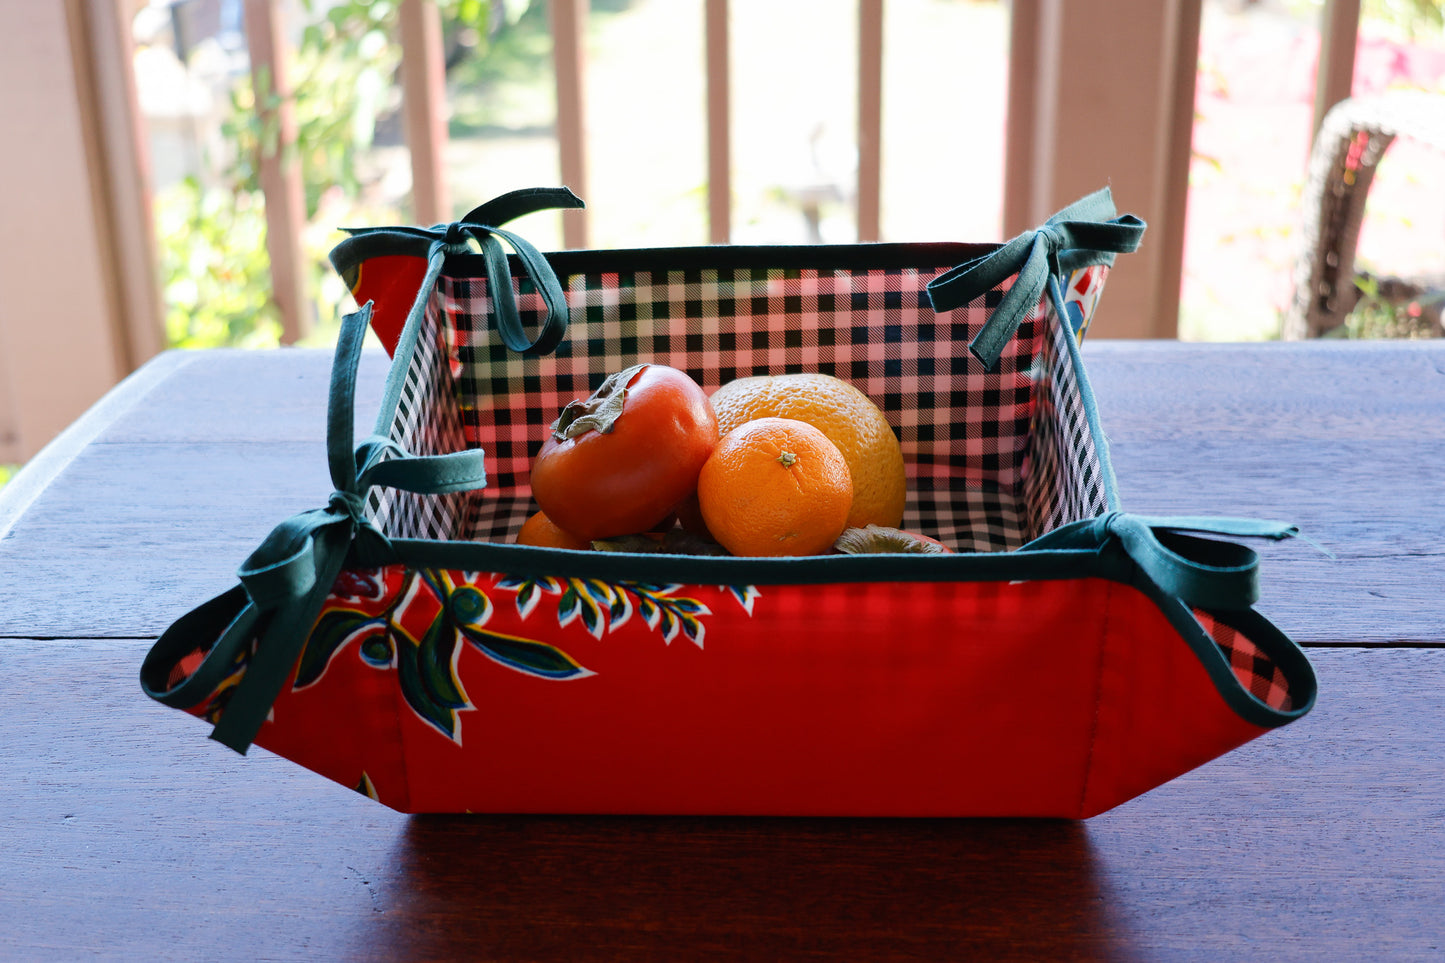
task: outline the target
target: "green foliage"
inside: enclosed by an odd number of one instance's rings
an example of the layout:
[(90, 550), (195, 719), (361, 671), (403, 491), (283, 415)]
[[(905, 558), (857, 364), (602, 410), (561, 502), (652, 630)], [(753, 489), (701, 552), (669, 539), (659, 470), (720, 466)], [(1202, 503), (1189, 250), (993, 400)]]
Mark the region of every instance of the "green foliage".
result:
[[(547, 5), (543, 0), (496, 0), (485, 30), (473, 29), (459, 18), (457, 28), (447, 30), (448, 77), (451, 99), (450, 131), (457, 136), (473, 135), (497, 128), (521, 129), (545, 127), (553, 122), (552, 41)], [(627, 11), (635, 0), (589, 0), (589, 15), (593, 20)]]
[(1440, 337), (1442, 333), (1442, 309), (1445, 305), (1445, 291), (1428, 289), (1394, 279), (1381, 279), (1367, 273), (1359, 273), (1354, 281), (1361, 297), (1343, 323), (1329, 336), (1353, 339), (1411, 339)]
[[(396, 106), (398, 95), (391, 79), (400, 61), (400, 48), (394, 41), (396, 5), (385, 2), (349, 2), (335, 5), (318, 16), (313, 0), (305, 4), (311, 20), (302, 32), (301, 41), (289, 66), (290, 102), (297, 128), (294, 150), (285, 160), (300, 163), (309, 219), (316, 217), (324, 194), (337, 189), (346, 197), (356, 197), (363, 186), (359, 174), (363, 156), (373, 145), (378, 117)], [(281, 100), (262, 71), (254, 84), (249, 76), (239, 77), (231, 93), (232, 111), (221, 131), (232, 149), (232, 164), (226, 175), (237, 191), (259, 191), (258, 157), (275, 153), (279, 134), (272, 119)]]
[(1445, 26), (1445, 0), (1365, 0), (1362, 6), (1362, 18), (1376, 20), (1400, 29), (1411, 38), (1425, 37), (1438, 35)]
[(281, 328), (277, 310), (271, 298), (270, 266), (265, 247), (266, 226), (259, 191), (204, 190), (194, 179), (189, 179), (156, 195), (154, 202), (167, 336), (173, 347), (208, 347), (223, 346), (264, 347), (277, 345)]
[[(1361, 21), (1373, 22), (1398, 31), (1413, 39), (1436, 36), (1445, 31), (1445, 0), (1363, 0), (1361, 7)], [(1290, 7), (1295, 10), (1310, 9), (1317, 10), (1323, 6), (1324, 0), (1291, 0)]]
[[(550, 123), (552, 108), (550, 78), (552, 43), (545, 2), (514, 2), (506, 6), (509, 17), (485, 35), (460, 32), (448, 42), (458, 54), (467, 53), (456, 57), (448, 72), (453, 104), (450, 126), (453, 135), (466, 136), (495, 125), (521, 127)], [(514, 95), (522, 87), (530, 93), (519, 106)]]
[[(326, 252), (340, 237), (333, 228), (344, 223), (395, 223), (405, 219), (402, 212), (365, 196), (368, 153), (374, 144), (379, 121), (399, 106), (399, 92), (393, 80), (401, 56), (396, 37), (397, 4), (386, 0), (349, 0), (321, 10), (315, 0), (304, 0), (308, 21), (290, 65), (291, 102), (298, 136), (284, 160), (300, 165), (306, 200), (308, 280), (325, 336), (333, 336), (347, 293), (326, 262)], [(174, 347), (269, 346), (279, 343), (280, 317), (272, 297), (263, 197), (259, 181), (259, 155), (276, 151), (279, 137), (273, 114), (281, 100), (262, 70), (253, 85), (250, 75), (237, 76), (230, 94), (231, 110), (221, 129), (225, 145), (219, 187), (204, 188), (192, 179), (157, 194), (155, 208), (168, 341)], [(443, 0), (441, 13), (454, 31), (487, 22), (493, 0)]]
[[(284, 159), (301, 167), (308, 223), (305, 238), (308, 280), (317, 308), (318, 332), (307, 341), (323, 343), (333, 337), (349, 296), (325, 258), (340, 236), (336, 226), (404, 222), (412, 217), (368, 187), (376, 181), (372, 152), (382, 125), (394, 122), (400, 107), (398, 22), (399, 0), (302, 0), (306, 23), (289, 66), (290, 103), (298, 132)], [(221, 128), (224, 144), (219, 187), (204, 188), (192, 180), (163, 192), (155, 199), (168, 336), (173, 347), (271, 346), (279, 341), (279, 316), (271, 296), (263, 197), (259, 181), (259, 156), (276, 151), (281, 135), (274, 119), (280, 99), (269, 77), (261, 70), (254, 82), (249, 74), (237, 76), (230, 92), (231, 111)], [(552, 42), (543, 0), (439, 0), (456, 127), (463, 131), (485, 126), (499, 105), (476, 92), (517, 81), (545, 91)], [(624, 10), (632, 0), (591, 0), (595, 12)]]

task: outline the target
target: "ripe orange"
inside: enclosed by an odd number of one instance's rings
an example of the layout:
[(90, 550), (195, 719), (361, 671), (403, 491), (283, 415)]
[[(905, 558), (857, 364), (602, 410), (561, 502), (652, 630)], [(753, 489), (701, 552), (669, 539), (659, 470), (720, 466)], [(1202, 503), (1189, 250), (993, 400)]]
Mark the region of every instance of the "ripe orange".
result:
[(870, 524), (897, 528), (903, 519), (906, 495), (906, 471), (899, 443), (885, 415), (861, 390), (839, 379), (819, 372), (741, 378), (725, 384), (710, 397), (723, 435), (747, 421), (765, 417), (797, 419), (818, 428), (839, 450), (848, 464), (854, 492), (847, 526), (863, 528)]
[(516, 540), (517, 544), (554, 548), (577, 550), (592, 550), (592, 545), (590, 541), (565, 530), (558, 526), (542, 512), (538, 511), (528, 518), (519, 531)]
[(787, 556), (819, 554), (829, 549), (846, 525), (853, 494), (847, 463), (835, 445), (818, 429), (797, 420), (767, 417), (746, 422), (724, 436), (704, 465), (698, 481), (698, 501), (707, 527), (719, 544), (736, 556)]

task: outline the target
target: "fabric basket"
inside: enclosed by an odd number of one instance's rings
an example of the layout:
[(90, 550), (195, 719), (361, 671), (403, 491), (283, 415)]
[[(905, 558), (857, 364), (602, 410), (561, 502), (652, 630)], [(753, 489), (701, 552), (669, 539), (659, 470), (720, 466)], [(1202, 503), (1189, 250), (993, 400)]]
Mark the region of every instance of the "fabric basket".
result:
[[(331, 254), (363, 308), (344, 321), (333, 372), (327, 450), (335, 489), (327, 506), (283, 522), (240, 568), (240, 584), (182, 616), (152, 647), (140, 674), (147, 695), (212, 722), (214, 738), (242, 753), (253, 742), (403, 812), (646, 813), (1088, 817), (1112, 808), (1310, 710), (1317, 684), (1302, 650), (1255, 610), (1258, 556), (1232, 538), (1289, 536), (1290, 525), (1237, 519), (1145, 518), (1122, 512), (1079, 346), (1116, 254), (1136, 248), (1144, 227), (1100, 191), (1004, 245), (940, 243), (569, 251), (545, 255), (500, 225), (537, 209), (581, 206), (569, 191), (542, 189), (504, 195), (449, 226), (358, 230)], [(682, 368), (709, 392), (738, 376), (817, 370), (852, 382), (884, 410), (903, 447), (910, 488), (903, 527), (939, 538), (953, 554), (869, 554), (770, 559), (556, 550), (511, 543), (533, 505), (527, 470), (557, 412), (614, 372), (641, 361)], [(369, 325), (393, 356), (375, 434), (355, 445), (353, 398), (359, 348)]]

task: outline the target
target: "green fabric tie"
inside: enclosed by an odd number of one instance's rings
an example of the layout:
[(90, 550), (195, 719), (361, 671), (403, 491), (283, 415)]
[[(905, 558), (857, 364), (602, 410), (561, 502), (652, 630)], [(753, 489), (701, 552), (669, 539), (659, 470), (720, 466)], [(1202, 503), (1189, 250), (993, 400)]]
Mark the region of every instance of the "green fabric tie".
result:
[(1057, 213), (1039, 228), (1019, 235), (990, 253), (964, 263), (932, 279), (926, 289), (934, 310), (940, 313), (962, 307), (1015, 275), (1015, 280), (968, 347), (990, 372), (995, 370), (1004, 349), (1026, 317), (1047, 292), (1062, 323), (1068, 318), (1059, 281), (1077, 269), (1097, 264), (1112, 265), (1115, 254), (1136, 251), (1147, 225), (1131, 214), (1116, 217), (1110, 190), (1105, 187)]
[[(166, 630), (141, 669), (142, 686), (150, 696), (166, 704), (189, 708), (212, 692), (254, 642), (254, 651), (210, 737), (243, 754), (255, 737), (300, 656), (324, 602), (354, 548), (371, 558), (390, 553), (389, 540), (365, 518), (365, 492), (377, 484), (429, 495), (475, 489), (485, 485), (484, 453), (477, 449), (430, 456), (414, 456), (390, 439), (374, 436), (353, 448), (355, 378), (364, 336), (371, 319), (371, 304), (343, 319), (332, 374), (327, 439), (328, 459), (335, 488), (326, 507), (303, 512), (279, 524), (239, 568), (240, 585), (202, 605)], [(196, 649), (207, 652), (201, 667), (177, 687), (169, 687), (163, 654)]]
[[(501, 339), (510, 350), (527, 355), (547, 355), (557, 348), (565, 334), (569, 317), (564, 288), (544, 256), (529, 241), (497, 226), (523, 215), (549, 209), (581, 209), (585, 202), (565, 188), (531, 188), (509, 192), (481, 205), (456, 222), (428, 227), (390, 227), (343, 229), (352, 236), (383, 234), (406, 238), (422, 238), (431, 242), (428, 256), (469, 253), (471, 241), (477, 242), (484, 260), (487, 287)], [(541, 296), (547, 311), (536, 338), (529, 337), (523, 324), (512, 284), (512, 275), (501, 240), (506, 241), (516, 255), (526, 277)]]
[(1248, 610), (1258, 599), (1258, 554), (1246, 546), (1193, 536), (1187, 533), (1280, 539), (1298, 536), (1297, 526), (1282, 522), (1229, 518), (1140, 516), (1111, 511), (1101, 516), (1065, 525), (1025, 545), (1024, 551), (1084, 548), (1121, 551), (1133, 563), (1136, 580), (1142, 579), (1193, 608), (1216, 611)]

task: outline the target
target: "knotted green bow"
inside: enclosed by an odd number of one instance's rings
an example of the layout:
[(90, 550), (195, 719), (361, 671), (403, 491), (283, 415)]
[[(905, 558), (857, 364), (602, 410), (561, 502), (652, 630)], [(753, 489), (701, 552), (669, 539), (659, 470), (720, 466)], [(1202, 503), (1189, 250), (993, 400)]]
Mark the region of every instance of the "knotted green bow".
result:
[[(1259, 554), (1246, 546), (1197, 535), (1280, 539), (1303, 536), (1294, 525), (1277, 521), (1185, 516), (1150, 517), (1114, 511), (1059, 527), (1025, 546), (1025, 552), (1083, 549), (1098, 552), (1100, 561), (1112, 571), (1111, 577), (1126, 583), (1149, 597), (1197, 656), (1223, 698), (1246, 722), (1272, 728), (1308, 713), (1316, 700), (1317, 684), (1313, 669), (1300, 648), (1252, 608), (1259, 596)], [(1287, 710), (1268, 705), (1239, 683), (1232, 657), (1224, 657), (1221, 643), (1199, 621), (1195, 612), (1203, 611), (1237, 630), (1267, 654), (1269, 660), (1290, 679), (1292, 705)]]
[[(326, 507), (304, 512), (280, 523), (238, 569), (240, 585), (193, 610), (164, 633), (140, 669), (144, 691), (164, 704), (191, 707), (212, 693), (254, 641), (255, 650), (210, 737), (241, 753), (249, 747), (301, 654), (310, 631), (333, 584), (353, 553), (373, 558), (389, 554), (389, 541), (364, 515), (365, 493), (376, 484), (427, 494), (442, 494), (481, 487), (485, 484), (484, 453), (477, 449), (432, 456), (413, 456), (387, 437), (375, 435), (354, 446), (354, 388), (361, 347), (371, 316), (370, 304), (343, 319), (333, 366), (328, 413), (328, 458), (334, 489)], [(200, 650), (207, 653), (200, 667), (174, 688), (166, 676), (174, 653)]]
[[(428, 260), (433, 263), (427, 277), (433, 281), (446, 255), (470, 253), (470, 241), (478, 243), (484, 260), (487, 285), (502, 342), (514, 352), (541, 356), (554, 350), (564, 336), (568, 321), (568, 309), (563, 288), (544, 256), (529, 241), (497, 226), (524, 215), (548, 209), (581, 209), (585, 203), (567, 188), (525, 188), (505, 194), (478, 206), (457, 222), (430, 227), (391, 227), (344, 229), (353, 237), (380, 235), (429, 241)], [(547, 314), (535, 339), (529, 338), (523, 325), (511, 281), (511, 273), (501, 240), (505, 240), (515, 253), (526, 276), (541, 295)]]
[(1020, 234), (989, 254), (968, 261), (929, 281), (927, 292), (934, 310), (940, 313), (963, 306), (1016, 274), (1015, 280), (978, 334), (971, 340), (970, 351), (991, 371), (996, 369), (1003, 349), (1046, 292), (1062, 322), (1068, 317), (1059, 280), (1080, 268), (1098, 264), (1112, 264), (1115, 254), (1136, 251), (1147, 225), (1131, 214), (1116, 217), (1110, 190), (1105, 187), (1057, 213), (1039, 228)]
[(1152, 588), (1191, 607), (1212, 611), (1248, 610), (1258, 599), (1258, 554), (1247, 546), (1186, 534), (1192, 533), (1277, 540), (1299, 536), (1298, 527), (1284, 522), (1230, 518), (1171, 516), (1163, 517), (1141, 516), (1115, 511), (1057, 528), (1024, 547), (1028, 551), (1076, 548), (1096, 548), (1116, 544), (1133, 563), (1135, 587)]

